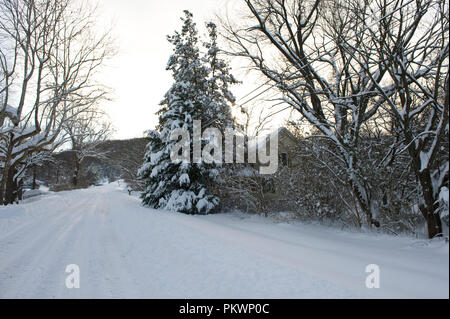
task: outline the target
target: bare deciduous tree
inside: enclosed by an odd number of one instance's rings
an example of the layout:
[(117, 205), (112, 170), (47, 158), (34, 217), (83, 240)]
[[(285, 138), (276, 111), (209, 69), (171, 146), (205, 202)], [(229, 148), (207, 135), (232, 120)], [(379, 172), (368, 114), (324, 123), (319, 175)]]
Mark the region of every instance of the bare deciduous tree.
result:
[[(225, 35), (232, 47), (231, 54), (250, 60), (253, 67), (266, 77), (284, 96), (283, 101), (301, 114), (302, 119), (308, 121), (319, 133), (314, 138), (323, 138), (333, 145), (334, 164), (331, 169), (344, 174), (344, 183), (348, 185), (357, 209), (364, 213), (368, 225), (378, 222), (373, 220), (376, 192), (370, 170), (370, 158), (365, 158), (365, 149), (378, 147), (369, 143), (374, 140), (371, 131), (390, 117), (392, 126), (382, 133), (395, 137), (394, 146), (377, 149), (386, 153), (384, 165), (395, 160), (395, 156), (404, 151), (409, 152), (422, 196), (419, 202), (419, 207), (428, 224), (429, 237), (442, 233), (438, 211), (439, 190), (448, 186), (448, 156), (442, 156), (443, 137), (448, 129), (448, 95), (443, 87), (445, 82), (448, 88), (448, 1), (379, 0), (375, 1), (357, 0), (328, 1), (244, 0), (249, 15), (238, 24), (229, 21), (225, 23)], [(398, 131), (404, 136), (399, 140)], [(381, 145), (386, 139), (374, 144)]]
[(112, 128), (110, 122), (106, 120), (106, 114), (96, 107), (92, 107), (87, 111), (82, 112), (72, 117), (72, 119), (64, 124), (64, 130), (70, 143), (74, 158), (74, 170), (72, 179), (72, 183), (75, 187), (78, 185), (79, 175), (81, 171), (83, 162), (87, 157), (102, 159), (106, 159), (106, 153), (98, 150), (98, 146), (108, 138), (112, 132)]
[[(387, 70), (384, 64), (373, 56), (374, 50), (370, 48), (371, 33), (367, 30), (367, 22), (374, 13), (369, 1), (325, 1), (245, 0), (249, 15), (244, 25), (233, 25), (232, 21), (225, 24), (225, 36), (231, 44), (233, 49), (231, 54), (245, 58), (251, 61), (254, 68), (259, 71), (283, 93), (283, 101), (296, 110), (320, 132), (320, 137), (328, 140), (336, 146), (335, 156), (346, 172), (346, 181), (356, 203), (365, 216), (367, 224), (371, 225), (373, 221), (371, 185), (369, 185), (359, 164), (360, 131), (364, 123), (374, 116), (384, 100), (375, 90), (377, 84), (381, 85)], [(349, 53), (345, 47), (346, 43), (351, 43), (355, 49)], [(368, 64), (361, 68), (356, 60), (366, 60)], [(389, 96), (395, 92), (384, 86), (386, 92)]]
[(2, 179), (0, 183), (0, 203), (8, 203), (3, 199), (10, 180), (9, 176), (17, 170), (18, 163), (24, 162), (31, 154), (53, 149), (55, 145), (63, 141), (61, 134), (65, 124), (77, 115), (86, 111), (97, 101), (105, 97), (107, 91), (100, 85), (94, 81), (93, 74), (112, 53), (110, 40), (107, 33), (99, 36), (94, 33), (95, 10), (83, 4), (69, 0), (44, 0), (40, 1), (18, 0), (0, 0), (0, 89), (1, 103), (0, 108), (1, 142), (0, 157), (2, 165)]
[[(398, 153), (407, 152), (410, 158), (412, 170), (417, 178), (417, 186), (420, 196), (418, 206), (427, 223), (429, 238), (442, 235), (442, 227), (439, 211), (439, 194), (444, 187), (448, 188), (448, 159), (449, 85), (448, 61), (449, 55), (449, 3), (445, 0), (437, 1), (416, 1), (399, 11), (389, 20), (379, 24), (374, 34), (374, 47), (387, 72), (386, 79), (394, 88), (395, 94), (389, 94), (378, 83), (375, 88), (386, 100), (384, 107), (393, 119), (395, 129), (401, 134), (402, 138), (397, 145)], [(393, 5), (387, 6), (385, 1), (375, 1), (381, 12), (390, 10)], [(407, 1), (399, 1), (400, 6)], [(358, 61), (362, 66), (366, 61)]]

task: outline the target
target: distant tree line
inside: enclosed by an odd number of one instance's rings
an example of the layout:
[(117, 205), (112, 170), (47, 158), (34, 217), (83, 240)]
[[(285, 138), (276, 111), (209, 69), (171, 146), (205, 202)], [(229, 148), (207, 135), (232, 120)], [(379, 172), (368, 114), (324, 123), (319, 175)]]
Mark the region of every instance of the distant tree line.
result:
[(31, 189), (39, 187), (39, 184), (49, 187), (51, 191), (57, 191), (70, 190), (80, 188), (86, 188), (90, 186), (105, 182), (112, 182), (118, 180), (122, 180), (134, 190), (138, 191), (142, 190), (142, 185), (137, 175), (138, 170), (142, 163), (144, 156), (146, 146), (149, 142), (147, 138), (136, 138), (125, 140), (108, 140), (97, 143), (80, 161), (76, 150), (71, 149), (51, 154), (37, 166), (26, 171), (23, 176), (24, 184), (24, 188)]

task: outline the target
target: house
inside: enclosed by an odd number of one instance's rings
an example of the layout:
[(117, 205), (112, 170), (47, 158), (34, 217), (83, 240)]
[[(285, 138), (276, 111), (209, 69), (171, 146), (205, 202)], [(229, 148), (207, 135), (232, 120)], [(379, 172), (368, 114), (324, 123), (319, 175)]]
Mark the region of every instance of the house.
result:
[[(288, 129), (284, 127), (280, 127), (265, 137), (262, 143), (266, 143), (265, 149), (269, 152), (270, 148), (270, 142), (273, 138), (277, 138), (278, 144), (278, 169), (285, 167), (290, 168), (296, 167), (299, 163), (298, 156), (295, 156), (295, 153), (298, 148), (299, 143), (298, 138), (293, 135)], [(254, 166), (257, 170), (262, 165), (258, 159), (257, 155), (257, 162)], [(258, 143), (257, 149), (263, 146), (261, 143)]]
[(247, 161), (245, 164), (235, 164), (231, 174), (224, 175), (225, 184), (215, 185), (214, 193), (221, 199), (221, 209), (238, 209), (243, 211), (267, 214), (267, 212), (286, 208), (286, 185), (283, 184), (285, 176), (290, 174), (289, 170), (295, 170), (301, 160), (297, 153), (299, 149), (299, 139), (294, 136), (287, 128), (281, 127), (268, 135), (257, 143), (249, 143), (247, 158), (249, 154), (258, 154), (258, 150), (265, 147), (266, 153), (270, 155), (270, 141), (277, 140), (278, 144), (278, 158), (277, 168), (274, 174), (260, 174), (260, 168), (268, 164), (263, 165), (256, 155), (256, 162)]
[[(249, 143), (248, 153), (256, 154), (256, 163), (249, 163), (234, 171), (235, 175), (230, 177), (233, 187), (243, 191), (251, 197), (258, 197), (262, 200), (266, 200), (275, 202), (279, 199), (283, 197), (283, 193), (278, 172), (283, 169), (294, 169), (299, 163), (299, 157), (295, 154), (298, 149), (299, 141), (286, 127), (281, 127), (264, 137), (259, 143)], [(269, 166), (260, 162), (258, 155), (258, 150), (265, 147), (266, 154), (270, 154), (270, 141), (278, 141), (278, 159), (277, 168), (275, 174), (260, 174), (262, 166)]]

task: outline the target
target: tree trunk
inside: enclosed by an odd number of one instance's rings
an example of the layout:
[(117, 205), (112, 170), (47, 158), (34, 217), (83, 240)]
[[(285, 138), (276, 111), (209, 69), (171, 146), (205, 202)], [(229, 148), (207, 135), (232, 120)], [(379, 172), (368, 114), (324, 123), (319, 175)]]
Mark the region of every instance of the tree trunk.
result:
[(439, 214), (435, 213), (433, 207), (429, 208), (424, 205), (420, 205), (420, 209), (426, 220), (427, 224), (428, 237), (430, 238), (441, 237), (443, 236), (442, 229), (442, 223)]
[(74, 160), (75, 164), (75, 168), (73, 176), (72, 182), (75, 187), (78, 185), (78, 180), (80, 171), (80, 167), (81, 165), (80, 161), (76, 152), (75, 151)]
[(10, 168), (8, 173), (8, 177), (6, 182), (6, 186), (4, 200), (4, 204), (6, 205), (13, 204), (17, 198), (18, 196), (18, 190), (19, 190), (18, 186), (17, 179), (14, 178), (14, 176), (17, 172), (14, 168)]
[(4, 205), (8, 205), (7, 194), (8, 185), (8, 181), (10, 177), (11, 167), (11, 161), (14, 143), (13, 142), (13, 135), (11, 134), (9, 138), (9, 145), (7, 150), (6, 155), (3, 161), (4, 162), (4, 166), (2, 179), (0, 185), (0, 204)]
[(362, 197), (362, 196), (357, 189), (353, 189), (353, 196), (357, 198), (356, 199), (360, 207), (366, 218), (366, 222), (368, 227), (371, 228), (372, 224), (374, 224), (374, 223), (370, 202), (367, 202), (367, 200), (363, 198)]
[[(351, 189), (352, 196), (355, 203), (357, 202), (359, 207), (362, 211), (364, 213), (367, 225), (370, 229), (372, 225), (379, 227), (379, 223), (373, 219), (373, 216), (370, 196), (369, 191), (365, 186), (363, 191), (367, 194), (361, 194), (361, 193), (358, 187), (358, 182), (355, 176), (349, 178), (349, 181)], [(357, 209), (358, 207), (354, 207)]]
[(59, 175), (60, 167), (58, 164), (56, 171), (56, 184), (60, 183), (59, 182)]
[(7, 205), (6, 198), (6, 193), (7, 183), (9, 175), (9, 166), (8, 168), (7, 163), (5, 160), (5, 166), (3, 170), (2, 179), (0, 183), (0, 204), (5, 205)]
[(19, 179), (21, 180), (18, 183), (18, 187), (17, 198), (19, 201), (23, 200), (23, 183), (24, 185), (23, 179)]
[(438, 207), (437, 200), (433, 194), (433, 186), (432, 186), (430, 170), (426, 169), (418, 174), (422, 190), (423, 204), (419, 205), (419, 208), (423, 215), (427, 223), (428, 236), (430, 239), (436, 237), (442, 237), (442, 225), (439, 213), (437, 211)]
[(78, 165), (77, 165), (74, 171), (72, 182), (73, 185), (76, 186), (78, 185), (78, 173), (79, 175)]
[(38, 166), (34, 165), (33, 170), (33, 177), (32, 188), (33, 190), (37, 189), (36, 177), (37, 173), (37, 167)]
[(3, 170), (2, 179), (0, 183), (0, 203), (1, 205), (5, 205), (4, 198), (6, 184), (7, 174), (7, 170), (5, 169)]
[(431, 239), (437, 237), (442, 237), (443, 235), (442, 224), (440, 216), (438, 212), (436, 212), (436, 205), (431, 205), (421, 204), (423, 205), (419, 205), (419, 208), (426, 221), (427, 225), (428, 237)]

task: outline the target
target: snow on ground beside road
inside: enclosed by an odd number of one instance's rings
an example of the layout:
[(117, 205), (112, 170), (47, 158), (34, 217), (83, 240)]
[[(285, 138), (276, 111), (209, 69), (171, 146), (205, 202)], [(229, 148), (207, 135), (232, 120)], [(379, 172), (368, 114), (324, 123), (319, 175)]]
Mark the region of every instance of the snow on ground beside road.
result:
[[(31, 198), (22, 204), (0, 208), (0, 298), (267, 298), (449, 298), (449, 247), (443, 241), (429, 242), (403, 237), (345, 232), (330, 228), (310, 225), (279, 223), (260, 217), (235, 213), (203, 216), (190, 216), (152, 210), (141, 206), (138, 198), (128, 195), (127, 191), (114, 184), (68, 192), (52, 193), (40, 198)], [(80, 289), (68, 289), (65, 285), (66, 276), (65, 269), (68, 264), (77, 264), (80, 269)], [(380, 289), (367, 289), (365, 283), (367, 275), (365, 269), (368, 264), (377, 264), (380, 268)]]

